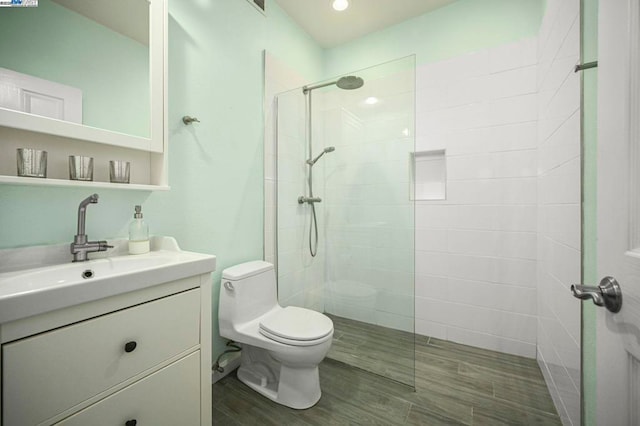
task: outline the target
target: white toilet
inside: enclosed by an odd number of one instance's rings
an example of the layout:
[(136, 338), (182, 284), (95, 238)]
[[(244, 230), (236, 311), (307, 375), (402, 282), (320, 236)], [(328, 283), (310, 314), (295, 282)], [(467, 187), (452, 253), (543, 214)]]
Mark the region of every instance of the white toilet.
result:
[(223, 270), (219, 304), (219, 324), (221, 336), (242, 344), (241, 363), (237, 375), (240, 380), (253, 389), (276, 402), (295, 409), (303, 409), (311, 407), (320, 399), (321, 393), (319, 381), (318, 365), (324, 358), (331, 347), (333, 332), (333, 323), (327, 316), (311, 310), (295, 307), (281, 307), (277, 302), (275, 269), (272, 264), (262, 261), (252, 261)]

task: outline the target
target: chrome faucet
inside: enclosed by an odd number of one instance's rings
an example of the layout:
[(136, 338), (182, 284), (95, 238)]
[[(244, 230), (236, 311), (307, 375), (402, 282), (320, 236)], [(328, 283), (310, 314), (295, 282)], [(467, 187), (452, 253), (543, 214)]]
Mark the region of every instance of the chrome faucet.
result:
[(113, 246), (108, 245), (106, 241), (88, 241), (88, 237), (85, 233), (86, 209), (89, 204), (94, 204), (98, 203), (99, 194), (94, 194), (81, 201), (78, 210), (78, 222), (77, 233), (74, 238), (73, 242), (70, 246), (70, 250), (73, 256), (73, 262), (80, 262), (88, 260), (88, 253), (93, 252), (105, 251)]

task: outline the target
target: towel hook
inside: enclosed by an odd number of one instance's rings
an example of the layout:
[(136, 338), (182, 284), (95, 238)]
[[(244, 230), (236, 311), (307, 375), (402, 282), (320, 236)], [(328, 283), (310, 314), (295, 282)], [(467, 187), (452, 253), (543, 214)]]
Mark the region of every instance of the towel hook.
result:
[(189, 125), (193, 123), (194, 122), (200, 122), (200, 120), (195, 117), (192, 117), (187, 115), (182, 117), (182, 120), (185, 125)]

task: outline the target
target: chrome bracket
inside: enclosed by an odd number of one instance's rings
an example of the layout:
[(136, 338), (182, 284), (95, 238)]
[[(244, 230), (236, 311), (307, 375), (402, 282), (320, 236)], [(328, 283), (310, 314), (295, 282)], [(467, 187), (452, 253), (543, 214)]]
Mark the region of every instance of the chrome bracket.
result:
[(574, 73), (597, 67), (598, 65), (598, 61), (591, 61), (593, 62), (589, 62), (581, 64), (576, 65), (574, 69)]

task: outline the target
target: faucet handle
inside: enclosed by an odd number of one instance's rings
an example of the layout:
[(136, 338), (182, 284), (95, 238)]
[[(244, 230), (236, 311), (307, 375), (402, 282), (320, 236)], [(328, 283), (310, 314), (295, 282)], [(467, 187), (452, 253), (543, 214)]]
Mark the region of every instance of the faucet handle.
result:
[(114, 246), (107, 243), (107, 241), (99, 241), (97, 242), (99, 251), (106, 251), (107, 249), (114, 248)]

